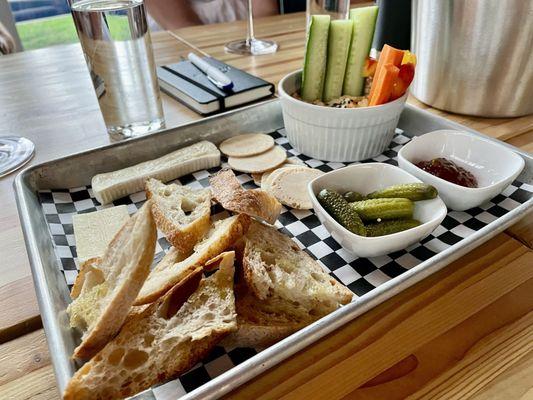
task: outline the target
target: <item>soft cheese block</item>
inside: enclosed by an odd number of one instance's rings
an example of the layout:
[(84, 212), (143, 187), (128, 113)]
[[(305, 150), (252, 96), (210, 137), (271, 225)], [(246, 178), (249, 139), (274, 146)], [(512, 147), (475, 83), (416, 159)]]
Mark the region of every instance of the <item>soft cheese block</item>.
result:
[(119, 198), (144, 190), (145, 181), (150, 178), (154, 178), (164, 182), (170, 181), (199, 170), (215, 167), (220, 165), (220, 152), (213, 143), (206, 141), (202, 141), (190, 146), (179, 149), (160, 158), (144, 162), (116, 171), (99, 174), (94, 176), (91, 183), (94, 194), (97, 200), (102, 204), (107, 204)]
[(108, 245), (119, 230), (126, 222), (129, 218), (129, 214), (126, 205), (122, 205), (89, 213), (81, 214), (77, 214), (73, 216), (73, 226), (75, 238), (77, 255), (80, 265), (89, 259), (95, 257), (101, 257), (104, 253)]

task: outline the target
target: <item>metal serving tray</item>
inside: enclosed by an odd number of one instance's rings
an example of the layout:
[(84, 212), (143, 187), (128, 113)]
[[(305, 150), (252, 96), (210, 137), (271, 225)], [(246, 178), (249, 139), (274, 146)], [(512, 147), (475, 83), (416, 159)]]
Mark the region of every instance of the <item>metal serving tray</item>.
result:
[[(15, 181), (16, 198), (40, 309), (60, 393), (77, 368), (70, 357), (78, 339), (69, 327), (65, 310), (70, 301), (69, 291), (58, 265), (53, 243), (38, 195), (38, 190), (70, 188), (88, 185), (93, 175), (158, 157), (171, 151), (203, 139), (218, 143), (225, 138), (249, 131), (273, 131), (283, 126), (280, 104), (278, 99), (262, 103), (142, 137), (98, 148), (30, 167), (19, 174)], [(533, 199), (529, 199), (461, 241), (374, 289), (356, 300), (218, 376), (186, 395), (184, 399), (210, 399), (223, 395), (360, 315), (444, 267), (505, 229), (531, 211), (533, 207)], [(407, 104), (398, 126), (415, 137), (436, 129), (457, 129), (495, 141), (471, 129)], [(518, 180), (529, 185), (533, 184), (533, 156), (504, 143), (497, 142), (511, 149), (524, 158), (525, 167)]]

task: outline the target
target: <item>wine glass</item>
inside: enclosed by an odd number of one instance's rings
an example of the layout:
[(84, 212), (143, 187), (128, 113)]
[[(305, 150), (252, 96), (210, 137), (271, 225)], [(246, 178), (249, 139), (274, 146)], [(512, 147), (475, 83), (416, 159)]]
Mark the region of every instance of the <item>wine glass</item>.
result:
[(0, 178), (7, 175), (24, 165), (31, 159), (34, 153), (34, 144), (29, 140), (25, 138), (17, 136), (0, 136)]
[(278, 46), (276, 42), (269, 40), (255, 38), (254, 33), (252, 0), (248, 0), (248, 8), (247, 35), (246, 39), (239, 40), (230, 42), (225, 45), (225, 49), (227, 52), (239, 54), (256, 55), (270, 54), (276, 52), (278, 48)]

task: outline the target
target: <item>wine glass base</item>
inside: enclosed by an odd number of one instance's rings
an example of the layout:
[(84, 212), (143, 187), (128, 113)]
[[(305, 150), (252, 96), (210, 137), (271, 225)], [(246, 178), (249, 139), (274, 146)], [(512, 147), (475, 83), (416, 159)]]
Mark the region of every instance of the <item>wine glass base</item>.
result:
[(17, 136), (0, 136), (0, 177), (6, 176), (24, 165), (32, 158), (35, 148), (34, 144), (29, 140), (25, 138)]
[(225, 45), (225, 51), (230, 53), (250, 55), (258, 55), (271, 54), (277, 52), (278, 46), (276, 42), (270, 40), (258, 39), (254, 38), (249, 40), (244, 39), (230, 42)]

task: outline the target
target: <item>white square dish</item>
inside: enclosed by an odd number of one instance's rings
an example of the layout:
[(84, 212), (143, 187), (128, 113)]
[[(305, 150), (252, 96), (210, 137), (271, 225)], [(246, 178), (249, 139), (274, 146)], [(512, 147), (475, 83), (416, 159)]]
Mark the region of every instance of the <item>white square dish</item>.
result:
[[(439, 195), (451, 210), (462, 211), (481, 205), (502, 192), (521, 173), (525, 163), (522, 157), (503, 146), (488, 140), (463, 132), (452, 130), (437, 130), (415, 138), (401, 148), (398, 154), (398, 162), (400, 167), (423, 181), (436, 187), (439, 191)], [(474, 174), (478, 182), (479, 187), (475, 188), (464, 187), (447, 181), (431, 174), (414, 165), (421, 161), (431, 160), (438, 157), (442, 157), (450, 160)]]
[(321, 222), (339, 244), (352, 253), (360, 257), (375, 257), (404, 249), (428, 236), (432, 231), (438, 227), (447, 214), (446, 206), (439, 197), (429, 200), (415, 202), (414, 213), (413, 217), (421, 222), (419, 226), (401, 232), (379, 237), (367, 237), (356, 235), (345, 228), (332, 217), (320, 204), (316, 196), (322, 189), (330, 189), (343, 193), (347, 191), (353, 191), (364, 194), (398, 184), (417, 182), (421, 181), (405, 171), (392, 165), (383, 163), (368, 163), (348, 166), (327, 173), (315, 179), (309, 183), (308, 189), (316, 214)]

